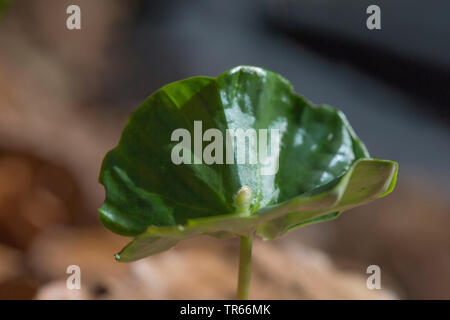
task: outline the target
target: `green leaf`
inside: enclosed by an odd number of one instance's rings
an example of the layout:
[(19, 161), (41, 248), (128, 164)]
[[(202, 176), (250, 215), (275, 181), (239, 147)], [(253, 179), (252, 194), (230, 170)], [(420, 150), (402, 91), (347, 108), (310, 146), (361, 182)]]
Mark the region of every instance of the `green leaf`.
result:
[[(112, 231), (123, 235), (136, 237), (115, 257), (122, 262), (133, 261), (169, 249), (182, 239), (202, 234), (223, 237), (259, 235), (266, 239), (272, 239), (294, 228), (335, 218), (343, 211), (368, 202), (391, 192), (395, 184), (398, 164), (392, 161), (372, 159), (340, 110), (325, 105), (316, 106), (293, 92), (291, 84), (278, 74), (261, 68), (242, 66), (227, 71), (217, 78), (195, 77), (168, 84), (154, 93), (131, 115), (118, 145), (105, 156), (99, 180), (106, 188), (106, 200), (99, 210), (102, 223)], [(234, 144), (234, 164), (174, 164), (171, 157), (172, 149), (179, 143), (170, 140), (175, 129), (186, 128), (195, 142), (196, 136), (194, 121), (201, 121), (203, 134), (207, 129), (216, 128), (226, 137), (226, 129), (269, 129), (267, 143), (272, 163), (278, 162), (278, 171), (264, 175), (266, 164), (237, 164), (236, 158), (238, 143)], [(241, 213), (234, 204), (236, 195), (244, 187), (251, 189), (250, 215)], [(271, 129), (279, 129), (280, 143), (278, 148), (272, 148), (270, 142), (273, 136)], [(189, 160), (200, 159), (203, 155), (196, 152), (192, 141), (192, 153), (188, 154)], [(200, 141), (200, 150), (204, 150), (212, 142)], [(226, 143), (221, 150), (226, 155)]]

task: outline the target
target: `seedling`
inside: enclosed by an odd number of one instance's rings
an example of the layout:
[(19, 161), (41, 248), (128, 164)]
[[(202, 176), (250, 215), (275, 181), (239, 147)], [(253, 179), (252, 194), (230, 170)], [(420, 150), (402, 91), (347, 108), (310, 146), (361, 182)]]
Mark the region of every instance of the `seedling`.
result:
[[(106, 188), (106, 200), (99, 210), (102, 223), (112, 232), (135, 238), (114, 257), (121, 262), (130, 262), (167, 250), (183, 239), (205, 234), (217, 237), (240, 237), (240, 257), (237, 298), (247, 300), (249, 292), (252, 240), (256, 235), (266, 239), (273, 239), (295, 228), (336, 218), (341, 212), (384, 196), (391, 192), (395, 185), (398, 167), (396, 162), (371, 158), (365, 146), (355, 133), (342, 112), (327, 105), (316, 106), (293, 92), (291, 84), (276, 73), (258, 67), (238, 66), (216, 77), (195, 77), (168, 84), (154, 93), (131, 115), (117, 147), (108, 152), (103, 161), (99, 180)], [(198, 138), (193, 143), (172, 136), (179, 129), (189, 132), (189, 138), (197, 136), (193, 125), (197, 121), (201, 121), (203, 131), (214, 129), (226, 138), (229, 131), (254, 132), (267, 128), (266, 138), (255, 142), (251, 136), (232, 144), (232, 158), (238, 154), (238, 148), (245, 146), (245, 161), (216, 161), (218, 152), (231, 157), (226, 143), (218, 143), (220, 134), (211, 134), (209, 138)], [(262, 148), (266, 148), (270, 161), (251, 163), (248, 159)], [(261, 174), (264, 168), (274, 164), (278, 167), (269, 174)], [(189, 161), (173, 161), (173, 150), (177, 146), (178, 158)], [(272, 143), (271, 132), (277, 132), (279, 143)]]

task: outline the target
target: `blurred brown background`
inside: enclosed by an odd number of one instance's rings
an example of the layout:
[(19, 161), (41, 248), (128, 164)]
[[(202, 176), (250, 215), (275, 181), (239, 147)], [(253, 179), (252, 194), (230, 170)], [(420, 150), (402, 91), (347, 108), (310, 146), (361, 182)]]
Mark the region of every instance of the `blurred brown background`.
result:
[[(272, 242), (255, 241), (251, 298), (265, 299), (450, 299), (450, 266), (449, 133), (450, 43), (450, 23), (443, 13), (450, 11), (448, 2), (436, 1), (432, 10), (420, 1), (379, 2), (382, 12), (382, 29), (372, 33), (365, 28), (367, 2), (345, 0), (336, 5), (331, 1), (176, 1), (0, 0), (0, 299), (226, 299), (234, 297), (237, 273), (237, 240), (223, 241), (202, 237), (184, 242), (171, 251), (132, 264), (117, 264), (112, 256), (127, 240), (102, 229), (96, 211), (103, 201), (104, 191), (97, 178), (103, 156), (118, 140), (127, 117), (150, 93), (168, 82), (199, 74), (214, 76), (237, 64), (259, 65), (277, 71), (293, 82), (296, 91), (317, 103), (326, 103), (342, 108), (374, 157), (398, 160), (401, 166), (396, 191), (387, 197), (344, 214), (333, 222), (305, 227)], [(82, 290), (66, 290), (66, 267), (74, 264), (81, 267)], [(66, 29), (66, 8), (71, 3), (81, 7), (82, 30)], [(368, 290), (366, 268), (373, 264), (380, 265), (382, 274), (382, 290)]]

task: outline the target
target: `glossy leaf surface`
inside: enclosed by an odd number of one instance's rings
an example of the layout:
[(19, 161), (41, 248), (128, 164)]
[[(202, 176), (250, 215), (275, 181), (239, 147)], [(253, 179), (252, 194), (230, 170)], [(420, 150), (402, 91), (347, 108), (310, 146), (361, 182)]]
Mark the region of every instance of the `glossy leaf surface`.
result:
[[(100, 179), (106, 190), (106, 200), (99, 210), (102, 223), (111, 231), (136, 238), (115, 257), (120, 261), (133, 261), (168, 249), (184, 238), (205, 234), (221, 237), (257, 234), (266, 239), (272, 239), (294, 228), (335, 218), (340, 212), (386, 195), (394, 188), (398, 165), (392, 161), (372, 159), (342, 113), (331, 106), (316, 106), (294, 93), (289, 82), (277, 74), (260, 68), (243, 66), (231, 69), (217, 78), (196, 77), (169, 84), (152, 94), (130, 117), (118, 146), (108, 153), (103, 162)], [(197, 133), (194, 121), (201, 121), (203, 133), (212, 128), (219, 129), (225, 138), (227, 129), (269, 129), (268, 145), (271, 141), (270, 130), (277, 129), (279, 133), (279, 147), (274, 149), (269, 146), (271, 160), (279, 167), (275, 174), (262, 174), (266, 164), (237, 164), (237, 160), (230, 164), (174, 164), (171, 157), (172, 150), (177, 143), (171, 140), (173, 131), (182, 127), (190, 132), (194, 146)], [(253, 196), (250, 207), (250, 216), (239, 213), (234, 205), (234, 197), (243, 186), (250, 188)], [(193, 162), (203, 156), (194, 150), (189, 156)], [(212, 141), (200, 141), (201, 150), (205, 150)], [(222, 151), (226, 155), (225, 142)]]

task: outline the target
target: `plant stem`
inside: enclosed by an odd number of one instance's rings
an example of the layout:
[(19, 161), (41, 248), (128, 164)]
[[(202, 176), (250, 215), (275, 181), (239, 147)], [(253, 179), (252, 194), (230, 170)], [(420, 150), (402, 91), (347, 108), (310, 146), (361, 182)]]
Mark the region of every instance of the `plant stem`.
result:
[[(251, 270), (252, 241), (252, 237), (240, 236), (240, 250), (239, 273), (238, 278), (237, 299), (242, 300), (247, 300), (249, 295), (250, 286)], [(252, 192), (250, 188), (244, 185), (238, 192), (235, 198), (234, 203), (236, 207), (236, 213), (237, 213), (243, 216), (250, 216), (250, 206), (252, 198)]]
[(239, 271), (238, 282), (237, 295), (237, 299), (242, 300), (247, 300), (249, 295), (251, 274), (251, 266), (252, 244), (252, 237), (248, 237), (240, 236), (240, 252)]

